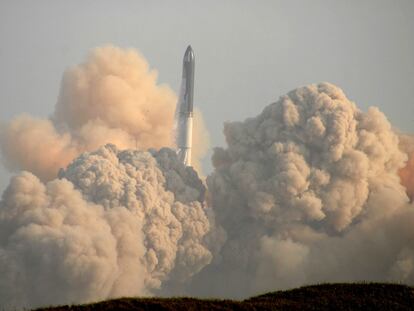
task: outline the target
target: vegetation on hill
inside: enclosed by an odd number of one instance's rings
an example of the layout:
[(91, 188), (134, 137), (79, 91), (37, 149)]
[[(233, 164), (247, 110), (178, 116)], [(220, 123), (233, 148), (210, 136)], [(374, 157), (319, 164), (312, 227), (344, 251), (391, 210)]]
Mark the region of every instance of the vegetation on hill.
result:
[(372, 283), (360, 284), (328, 284), (308, 286), (292, 290), (272, 292), (241, 301), (186, 298), (123, 298), (96, 303), (76, 306), (65, 306), (37, 309), (37, 311), (85, 311), (100, 310), (104, 311), (115, 310), (164, 310), (168, 311), (183, 310), (261, 310), (335, 310), (339, 311), (346, 310), (414, 310), (414, 288), (405, 285)]

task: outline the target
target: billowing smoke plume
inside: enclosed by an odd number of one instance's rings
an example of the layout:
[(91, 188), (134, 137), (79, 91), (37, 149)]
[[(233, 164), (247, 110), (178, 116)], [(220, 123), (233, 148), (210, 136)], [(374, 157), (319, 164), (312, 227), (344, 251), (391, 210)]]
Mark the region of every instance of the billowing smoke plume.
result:
[[(200, 274), (194, 287), (200, 295), (245, 296), (264, 291), (316, 282), (368, 280), (396, 280), (414, 284), (414, 207), (409, 205), (405, 189), (400, 183), (398, 172), (405, 164), (408, 156), (399, 149), (399, 140), (386, 118), (377, 108), (371, 108), (365, 113), (357, 109), (356, 105), (347, 99), (340, 88), (325, 83), (297, 89), (265, 108), (260, 115), (242, 122), (226, 123), (224, 130), (228, 147), (215, 149), (213, 160), (215, 171), (207, 178), (210, 200), (218, 222), (226, 231), (227, 239), (218, 258)], [(209, 289), (205, 284), (210, 280)]]
[[(50, 119), (38, 119), (27, 115), (18, 117), (3, 125), (0, 130), (0, 147), (4, 161), (9, 169), (30, 171), (44, 181), (55, 179), (59, 169), (65, 167), (75, 157), (85, 151), (91, 151), (107, 143), (115, 144), (120, 148), (136, 148), (143, 150), (150, 148), (173, 147), (173, 120), (177, 97), (167, 85), (156, 85), (157, 73), (150, 69), (145, 59), (134, 50), (124, 50), (110, 46), (94, 49), (85, 62), (65, 72), (62, 80), (60, 94), (54, 113)], [(194, 166), (199, 169), (199, 160), (204, 154), (208, 141), (198, 133), (206, 133), (200, 112), (195, 110), (196, 118), (194, 136), (195, 160)]]
[[(174, 151), (164, 147), (173, 145), (173, 117), (176, 98), (166, 86), (156, 86), (155, 75), (135, 52), (106, 47), (94, 51), (87, 62), (65, 73), (56, 110), (49, 121), (22, 115), (1, 127), (0, 140), (3, 157), (10, 168), (27, 170), (12, 179), (0, 203), (0, 306), (5, 308), (91, 301), (122, 296), (178, 294), (230, 297), (243, 297), (265, 291), (318, 282), (337, 281), (395, 281), (414, 284), (414, 208), (408, 197), (413, 195), (413, 142), (411, 137), (396, 134), (384, 115), (376, 107), (362, 113), (336, 86), (325, 83), (296, 89), (264, 109), (260, 115), (242, 122), (226, 123), (224, 131), (228, 147), (215, 149), (213, 157), (214, 172), (207, 178), (208, 192), (195, 171), (179, 162)], [(195, 129), (195, 138), (199, 143), (204, 130)], [(149, 151), (119, 150), (131, 147)], [(196, 150), (203, 150), (203, 145), (195, 144)], [(97, 151), (79, 154), (100, 147)], [(116, 144), (103, 146), (107, 141)]]
[(406, 188), (407, 193), (412, 202), (414, 199), (414, 136), (410, 135), (400, 135), (400, 145), (402, 149), (407, 153), (409, 157), (405, 167), (401, 169), (399, 173), (402, 183)]
[(114, 297), (168, 293), (168, 287), (181, 286), (211, 261), (212, 255), (203, 241), (210, 228), (210, 223), (203, 205), (205, 188), (194, 170), (179, 162), (174, 151), (166, 148), (156, 151), (145, 152), (137, 151), (119, 151), (114, 145), (108, 145), (95, 152), (83, 154), (69, 165), (67, 169), (60, 172), (60, 178), (44, 184), (31, 173), (23, 172), (12, 179), (0, 202), (0, 307), (9, 308), (91, 301)]

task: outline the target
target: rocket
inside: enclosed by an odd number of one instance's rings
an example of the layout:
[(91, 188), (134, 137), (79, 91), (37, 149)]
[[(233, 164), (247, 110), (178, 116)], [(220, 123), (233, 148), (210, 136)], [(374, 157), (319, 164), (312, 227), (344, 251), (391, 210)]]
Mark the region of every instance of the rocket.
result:
[(187, 166), (191, 166), (192, 131), (193, 129), (193, 105), (194, 83), (195, 57), (194, 52), (189, 44), (185, 52), (183, 60), (183, 68), (181, 89), (176, 112), (176, 134), (177, 154), (180, 160)]

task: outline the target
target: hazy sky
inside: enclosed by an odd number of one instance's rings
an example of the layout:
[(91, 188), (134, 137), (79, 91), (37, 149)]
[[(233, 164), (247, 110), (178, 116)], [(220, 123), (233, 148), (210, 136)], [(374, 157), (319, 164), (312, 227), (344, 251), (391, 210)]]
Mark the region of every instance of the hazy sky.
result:
[[(372, 105), (378, 106), (388, 117), (395, 127), (407, 132), (414, 132), (414, 1), (410, 0), (296, 1), (206, 1), (72, 0), (68, 1), (56, 0), (0, 0), (0, 120), (6, 120), (17, 114), (28, 113), (38, 116), (47, 116), (51, 114), (57, 98), (61, 76), (65, 68), (82, 62), (91, 48), (108, 44), (135, 48), (141, 51), (152, 67), (159, 71), (159, 82), (169, 84), (174, 90), (178, 90), (181, 77), (182, 56), (188, 43), (192, 45), (196, 53), (195, 104), (203, 111), (212, 139), (212, 146), (223, 145), (222, 126), (224, 121), (238, 120), (257, 115), (265, 106), (293, 88), (315, 82), (328, 81), (338, 85), (363, 110)], [(9, 177), (3, 167), (0, 171), (0, 189), (4, 189)], [(208, 158), (204, 163), (207, 171), (211, 168)]]

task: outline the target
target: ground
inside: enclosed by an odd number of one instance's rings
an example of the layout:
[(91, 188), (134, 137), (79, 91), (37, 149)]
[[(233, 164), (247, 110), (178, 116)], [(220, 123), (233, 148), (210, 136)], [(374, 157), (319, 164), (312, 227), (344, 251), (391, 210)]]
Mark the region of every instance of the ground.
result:
[(213, 310), (311, 310), (362, 310), (366, 311), (373, 310), (414, 310), (414, 288), (405, 285), (395, 284), (369, 283), (361, 283), (357, 284), (327, 284), (307, 286), (292, 290), (272, 292), (241, 301), (225, 300), (205, 300), (193, 298), (124, 298), (84, 305), (52, 307), (39, 309), (36, 311), (66, 311), (117, 310)]

